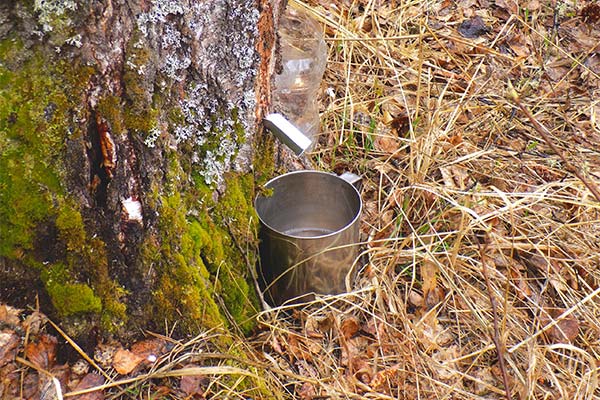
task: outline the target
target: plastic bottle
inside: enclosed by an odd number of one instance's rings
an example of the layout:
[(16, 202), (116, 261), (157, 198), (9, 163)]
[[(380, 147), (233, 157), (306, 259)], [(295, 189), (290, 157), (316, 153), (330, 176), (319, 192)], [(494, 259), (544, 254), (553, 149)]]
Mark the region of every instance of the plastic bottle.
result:
[(327, 46), (324, 40), (321, 26), (306, 13), (289, 5), (281, 19), (279, 30), (283, 71), (275, 77), (273, 95), (274, 109), (282, 114), (314, 142), (319, 132), (320, 123), (317, 96), (325, 68), (327, 56)]

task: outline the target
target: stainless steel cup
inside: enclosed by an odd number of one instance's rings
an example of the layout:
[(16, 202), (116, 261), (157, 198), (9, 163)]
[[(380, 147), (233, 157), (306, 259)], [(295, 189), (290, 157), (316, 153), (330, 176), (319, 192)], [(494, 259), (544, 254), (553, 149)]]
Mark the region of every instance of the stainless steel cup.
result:
[[(268, 194), (258, 196), (254, 202), (260, 221), (260, 259), (261, 285), (267, 302), (273, 305), (280, 305), (289, 300), (303, 301), (312, 299), (315, 293), (324, 294), (338, 294), (346, 291), (345, 278), (349, 274), (358, 255), (359, 227), (362, 204), (361, 197), (355, 186), (346, 179), (333, 174), (316, 171), (296, 171), (276, 177), (265, 185)], [(360, 180), (358, 176), (350, 174), (352, 180)]]

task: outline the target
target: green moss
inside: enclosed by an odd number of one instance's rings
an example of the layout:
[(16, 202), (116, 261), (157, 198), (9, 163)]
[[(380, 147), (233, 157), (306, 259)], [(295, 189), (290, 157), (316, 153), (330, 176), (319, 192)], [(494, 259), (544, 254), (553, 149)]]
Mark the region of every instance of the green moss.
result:
[(43, 282), (55, 308), (61, 316), (66, 317), (82, 313), (99, 313), (102, 309), (102, 303), (100, 298), (95, 295), (93, 290), (88, 285), (80, 283), (72, 283), (67, 281), (69, 274), (66, 267), (61, 264), (55, 264), (45, 269), (41, 274), (41, 278)]
[(262, 190), (261, 186), (273, 177), (275, 173), (274, 140), (274, 135), (269, 135), (263, 133), (263, 135), (256, 138), (254, 145), (254, 157), (253, 161), (254, 167), (254, 181), (259, 191)]
[(64, 242), (68, 251), (77, 251), (83, 248), (86, 243), (86, 234), (81, 214), (75, 207), (74, 205), (63, 204), (58, 210), (58, 214), (55, 223), (58, 230), (60, 239)]
[[(23, 268), (36, 268), (59, 317), (69, 317), (79, 314), (102, 314), (102, 319), (114, 329), (126, 315), (125, 306), (119, 301), (124, 291), (109, 278), (105, 245), (100, 239), (87, 237), (84, 221), (75, 201), (71, 199), (63, 184), (66, 174), (61, 158), (66, 150), (65, 144), (68, 140), (86, 134), (75, 122), (88, 115), (84, 99), (90, 79), (94, 72), (93, 68), (66, 61), (53, 62), (51, 57), (34, 48), (27, 50), (19, 40), (7, 39), (0, 42), (0, 97), (0, 256)], [(49, 226), (55, 224), (57, 236), (48, 250), (36, 245), (40, 234), (39, 225)], [(48, 256), (64, 257), (63, 264), (48, 264), (44, 262)], [(45, 254), (50, 251), (59, 253)]]
[(153, 295), (153, 302), (152, 309), (156, 316), (172, 324), (179, 323), (178, 329), (186, 333), (190, 333), (200, 328), (215, 328), (224, 324), (220, 311), (212, 296), (208, 272), (201, 258), (201, 250), (190, 233), (190, 228), (185, 214), (186, 206), (180, 194), (177, 192), (171, 195), (160, 198), (160, 217), (158, 227), (161, 237), (149, 236), (143, 247), (143, 255), (145, 262), (153, 263), (159, 275), (158, 283)]
[(38, 222), (54, 212), (52, 196), (57, 193), (61, 196), (64, 192), (60, 184), (60, 171), (57, 167), (58, 156), (63, 148), (64, 135), (67, 125), (66, 107), (68, 100), (61, 89), (56, 87), (62, 85), (60, 77), (52, 77), (50, 72), (43, 73), (44, 69), (48, 69), (40, 55), (35, 55), (25, 63), (17, 58), (27, 52), (18, 40), (5, 39), (0, 46), (0, 59), (7, 60), (0, 65), (0, 134), (2, 138), (0, 152), (0, 256), (12, 258), (16, 249), (31, 249), (35, 236), (35, 228)]
[(116, 96), (105, 96), (99, 100), (96, 109), (99, 117), (107, 121), (113, 134), (120, 134), (125, 133), (126, 127), (123, 123), (123, 109), (120, 98)]
[[(184, 179), (191, 165), (184, 168), (180, 162), (182, 158), (179, 154), (170, 158), (170, 165), (167, 175), (167, 184), (161, 188), (165, 194), (161, 196), (156, 189), (159, 217), (156, 236), (149, 238), (144, 247), (144, 258), (146, 263), (152, 262), (159, 274), (159, 283), (154, 295), (154, 313), (172, 323), (177, 322), (185, 332), (197, 327), (228, 327), (230, 322), (234, 322), (247, 333), (254, 325), (253, 317), (257, 314), (259, 307), (248, 266), (254, 262), (256, 249), (256, 218), (252, 205), (254, 187), (252, 174), (229, 174), (226, 179), (226, 191), (215, 201), (212, 188), (204, 183), (203, 177), (192, 171), (193, 180)], [(225, 319), (223, 315), (228, 315), (230, 319)]]

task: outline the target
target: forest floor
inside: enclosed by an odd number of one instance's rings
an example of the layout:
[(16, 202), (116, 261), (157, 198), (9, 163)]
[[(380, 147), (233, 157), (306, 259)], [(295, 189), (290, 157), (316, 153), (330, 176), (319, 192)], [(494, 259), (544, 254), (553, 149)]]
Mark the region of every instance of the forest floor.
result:
[[(206, 332), (185, 342), (158, 336), (103, 356), (63, 368), (74, 389), (63, 398), (94, 399), (114, 398), (175, 399), (185, 398), (410, 399), (600, 399), (600, 193), (600, 6), (594, 1), (435, 0), (431, 1), (323, 0), (309, 3), (293, 2), (323, 24), (330, 53), (321, 94), (322, 130), (319, 144), (309, 156), (316, 168), (332, 171), (350, 170), (363, 176), (363, 258), (367, 260), (350, 292), (334, 297), (324, 297), (302, 306), (274, 308), (259, 315), (259, 331), (249, 339), (232, 336), (230, 353), (217, 355), (208, 343), (221, 332)], [(43, 337), (26, 348), (18, 371), (22, 397), (53, 399), (63, 397), (56, 385), (60, 373), (31, 375), (26, 369), (41, 371), (56, 359), (54, 337)], [(20, 350), (13, 336), (0, 333), (0, 363)], [(0, 321), (23, 324), (16, 311), (0, 305)], [(45, 319), (34, 313), (27, 318), (27, 331), (35, 332)]]

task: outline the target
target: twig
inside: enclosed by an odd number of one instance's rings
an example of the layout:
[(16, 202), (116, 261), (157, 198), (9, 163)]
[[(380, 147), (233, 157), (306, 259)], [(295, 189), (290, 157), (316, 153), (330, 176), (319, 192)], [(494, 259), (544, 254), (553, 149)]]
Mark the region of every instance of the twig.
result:
[(600, 191), (596, 185), (585, 178), (582, 173), (578, 169), (571, 165), (562, 152), (554, 143), (550, 138), (551, 132), (536, 119), (528, 108), (524, 105), (521, 102), (518, 94), (509, 79), (508, 83), (510, 96), (517, 106), (522, 110), (533, 125), (536, 131), (541, 135), (544, 140), (556, 154), (558, 154), (565, 165), (566, 170), (573, 173), (590, 191), (594, 196), (600, 203)]
[(47, 320), (58, 333), (76, 350), (81, 357), (91, 365), (107, 379), (107, 380), (112, 381), (112, 377), (105, 372), (99, 365), (95, 363), (93, 359), (86, 354), (76, 342), (72, 339), (55, 323), (52, 320), (48, 319)]
[(508, 377), (504, 356), (505, 347), (501, 341), (499, 331), (497, 305), (493, 295), (493, 293), (488, 273), (486, 258), (484, 250), (479, 244), (479, 248), (482, 266), (482, 270), (487, 290), (488, 295), (491, 305), (493, 317), (493, 324), (494, 332), (493, 339), (497, 352), (498, 361), (501, 372), (503, 382), (505, 389), (505, 395), (507, 400), (511, 400), (512, 399), (509, 386)]

